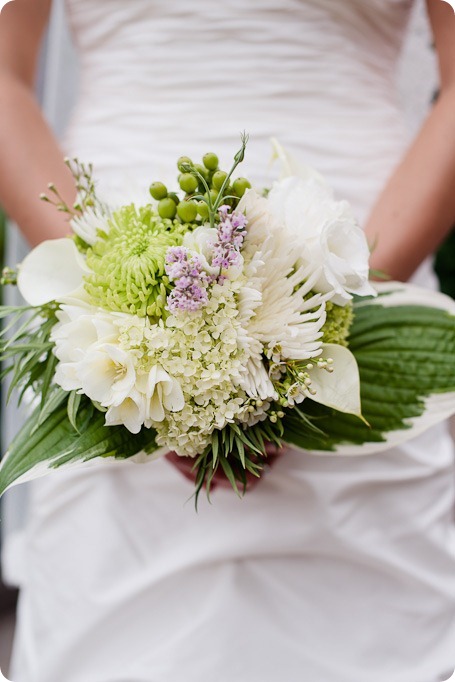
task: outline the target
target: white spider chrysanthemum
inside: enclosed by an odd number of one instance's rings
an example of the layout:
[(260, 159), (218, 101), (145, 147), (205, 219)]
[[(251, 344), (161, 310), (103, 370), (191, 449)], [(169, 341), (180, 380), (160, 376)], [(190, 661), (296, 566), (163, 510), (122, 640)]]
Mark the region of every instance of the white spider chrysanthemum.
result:
[(80, 237), (86, 244), (94, 245), (98, 238), (100, 232), (109, 233), (109, 222), (110, 214), (107, 208), (100, 205), (92, 207), (86, 207), (82, 213), (78, 216), (73, 217), (70, 222), (71, 227), (74, 233)]
[(267, 355), (277, 354), (285, 359), (302, 360), (309, 359), (321, 353), (321, 329), (326, 319), (324, 295), (318, 294), (308, 297), (319, 274), (312, 268), (297, 265), (295, 244), (287, 232), (269, 212), (267, 200), (250, 189), (241, 200), (238, 210), (244, 211), (248, 219), (247, 231), (242, 252), (245, 260), (245, 269), (249, 284), (241, 290), (239, 306), (241, 321), (249, 336), (262, 344)]

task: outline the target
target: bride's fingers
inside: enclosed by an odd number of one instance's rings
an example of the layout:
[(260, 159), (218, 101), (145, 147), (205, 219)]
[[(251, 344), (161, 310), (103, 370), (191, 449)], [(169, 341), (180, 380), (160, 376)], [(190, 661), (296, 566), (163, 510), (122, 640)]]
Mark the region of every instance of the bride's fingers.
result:
[[(193, 468), (194, 464), (194, 459), (187, 457), (183, 457), (174, 452), (169, 452), (165, 457), (188, 480), (194, 483), (196, 479), (197, 473)], [(282, 456), (287, 448), (281, 448), (270, 442), (265, 443), (265, 449), (267, 456), (266, 462), (267, 466), (272, 467), (278, 458)], [(215, 474), (210, 485), (212, 490), (217, 487), (226, 488), (231, 488), (231, 484), (221, 469), (218, 469)], [(258, 477), (246, 471), (246, 491), (250, 490), (255, 487), (260, 480), (261, 476)], [(238, 486), (242, 487), (241, 482)]]

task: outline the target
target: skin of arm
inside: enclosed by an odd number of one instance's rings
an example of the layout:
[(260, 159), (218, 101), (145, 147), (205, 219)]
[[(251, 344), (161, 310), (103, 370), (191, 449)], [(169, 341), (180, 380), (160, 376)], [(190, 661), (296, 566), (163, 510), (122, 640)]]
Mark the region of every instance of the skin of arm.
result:
[(34, 83), (40, 45), (49, 17), (51, 0), (15, 0), (6, 5), (0, 15), (0, 203), (7, 213), (18, 225), (32, 246), (46, 239), (61, 237), (69, 233), (67, 218), (53, 206), (40, 200), (40, 194), (47, 191), (47, 185), (51, 180), (57, 187), (69, 206), (74, 202), (76, 194), (75, 184), (71, 174), (63, 162), (63, 153), (42, 114), (34, 95)]
[(415, 140), (388, 182), (375, 205), (366, 226), (367, 239), (374, 247), (370, 262), (373, 269), (381, 271), (400, 281), (406, 281), (426, 257), (438, 247), (455, 223), (455, 13), (448, 4), (439, 0), (427, 0), (427, 8), (438, 56), (440, 79), (440, 96)]

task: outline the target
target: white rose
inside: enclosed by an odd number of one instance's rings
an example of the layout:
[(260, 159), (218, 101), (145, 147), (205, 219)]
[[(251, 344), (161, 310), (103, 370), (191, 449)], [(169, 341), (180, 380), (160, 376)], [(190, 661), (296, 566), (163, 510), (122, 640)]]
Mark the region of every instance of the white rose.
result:
[(301, 261), (312, 268), (313, 272), (320, 271), (314, 290), (327, 295), (335, 304), (344, 305), (352, 298), (352, 294), (364, 295), (375, 295), (375, 291), (368, 281), (369, 267), (369, 248), (364, 234), (357, 224), (347, 201), (335, 201), (330, 189), (319, 176), (312, 176), (305, 180), (297, 177), (288, 177), (275, 184), (268, 196), (269, 208), (274, 216), (281, 221), (301, 254)]

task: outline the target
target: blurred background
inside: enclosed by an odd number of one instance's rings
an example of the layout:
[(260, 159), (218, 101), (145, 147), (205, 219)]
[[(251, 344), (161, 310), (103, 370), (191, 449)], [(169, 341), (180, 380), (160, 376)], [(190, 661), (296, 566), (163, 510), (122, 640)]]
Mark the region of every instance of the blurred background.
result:
[[(43, 46), (36, 88), (38, 98), (50, 123), (57, 135), (61, 135), (69, 116), (77, 87), (77, 63), (65, 19), (64, 0), (54, 0), (51, 21)], [(416, 132), (433, 100), (437, 89), (436, 65), (424, 8), (422, 0), (416, 0), (408, 35), (397, 73), (397, 86), (408, 125), (410, 136)], [(18, 587), (21, 579), (20, 572), (21, 535), (27, 511), (27, 493), (26, 486), (10, 491), (2, 502), (0, 531), (1, 535), (0, 554), (2, 561), (2, 569), (0, 583), (0, 670), (7, 676), (9, 659), (13, 636), (15, 607)], [(0, 209), (0, 260), (13, 266), (21, 260), (27, 248), (14, 225), (9, 224)], [(454, 231), (435, 258), (435, 266), (443, 290), (455, 297), (455, 233)], [(23, 414), (12, 405), (6, 407), (4, 398), (7, 386), (2, 389), (1, 414), (1, 439), (3, 452), (21, 424)], [(10, 288), (1, 292), (3, 302), (14, 303), (15, 291)]]

